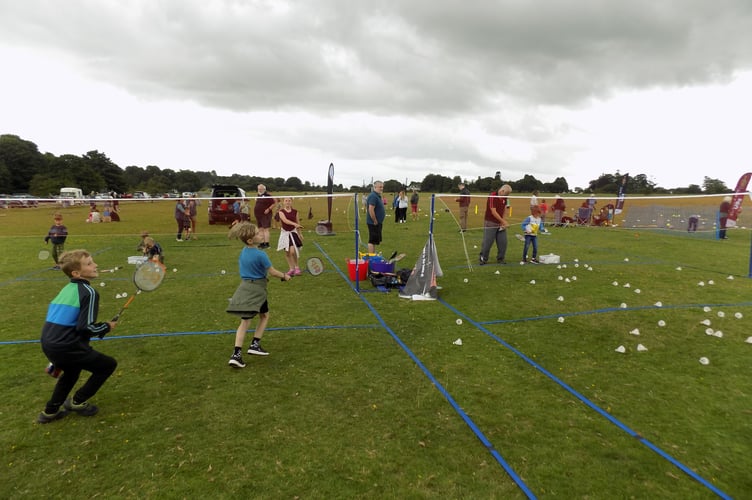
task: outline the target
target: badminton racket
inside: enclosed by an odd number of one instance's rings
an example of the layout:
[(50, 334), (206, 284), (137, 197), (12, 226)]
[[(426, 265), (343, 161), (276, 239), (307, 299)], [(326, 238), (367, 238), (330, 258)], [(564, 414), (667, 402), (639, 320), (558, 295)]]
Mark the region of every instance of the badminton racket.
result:
[(311, 275), (316, 276), (320, 275), (324, 271), (324, 267), (323, 263), (321, 259), (317, 257), (309, 257), (306, 262), (306, 267), (308, 271)]
[[(150, 292), (156, 290), (161, 284), (166, 274), (164, 266), (160, 263), (153, 261), (147, 261), (138, 266), (135, 271), (133, 277), (133, 282), (137, 289), (137, 294), (144, 292)], [(134, 299), (136, 295), (132, 295), (121, 308), (119, 312), (113, 317), (112, 322), (118, 321), (121, 315), (128, 307)]]

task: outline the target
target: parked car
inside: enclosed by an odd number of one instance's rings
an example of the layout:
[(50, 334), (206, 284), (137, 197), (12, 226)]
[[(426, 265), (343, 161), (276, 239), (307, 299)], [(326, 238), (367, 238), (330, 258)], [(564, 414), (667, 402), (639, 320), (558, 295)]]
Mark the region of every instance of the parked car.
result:
[(151, 197), (148, 192), (140, 191), (135, 191), (132, 196), (135, 199), (146, 199)]
[(17, 208), (38, 208), (38, 203), (37, 199), (33, 196), (24, 192), (19, 194), (13, 194), (10, 201), (9, 206)]
[(233, 209), (234, 201), (246, 198), (246, 192), (241, 188), (235, 185), (213, 185), (208, 207), (208, 221), (210, 225), (218, 224), (231, 224), (236, 218)]

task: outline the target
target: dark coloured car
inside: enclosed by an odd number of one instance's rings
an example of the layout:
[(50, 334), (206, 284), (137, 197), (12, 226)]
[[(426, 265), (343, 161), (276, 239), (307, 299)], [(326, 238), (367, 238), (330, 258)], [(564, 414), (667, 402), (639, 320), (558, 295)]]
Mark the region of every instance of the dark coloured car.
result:
[(243, 189), (235, 185), (214, 185), (212, 188), (211, 197), (208, 208), (208, 221), (210, 225), (217, 224), (231, 224), (236, 218), (233, 209), (233, 204), (237, 201), (241, 201), (246, 198), (246, 194)]

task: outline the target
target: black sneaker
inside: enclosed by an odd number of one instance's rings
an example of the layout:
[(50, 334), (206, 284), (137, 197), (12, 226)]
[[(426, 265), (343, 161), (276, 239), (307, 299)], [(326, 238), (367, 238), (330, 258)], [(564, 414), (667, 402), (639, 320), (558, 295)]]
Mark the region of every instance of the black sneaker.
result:
[(243, 360), (240, 352), (239, 352), (232, 355), (228, 363), (231, 366), (238, 368), (244, 368), (246, 365)]
[(41, 424), (45, 424), (53, 421), (61, 419), (67, 415), (68, 411), (65, 407), (60, 407), (57, 412), (53, 414), (49, 414), (44, 411), (40, 413), (36, 421)]
[(480, 255), (479, 256), (479, 265), (485, 265), (487, 262), (487, 260), (482, 257), (484, 256)]
[(268, 352), (261, 347), (260, 344), (251, 344), (247, 352), (249, 354), (265, 356), (269, 355), (269, 352)]
[(78, 404), (74, 404), (71, 398), (67, 398), (64, 404), (65, 409), (75, 412), (83, 416), (94, 416), (98, 411), (98, 407), (92, 404), (85, 402)]

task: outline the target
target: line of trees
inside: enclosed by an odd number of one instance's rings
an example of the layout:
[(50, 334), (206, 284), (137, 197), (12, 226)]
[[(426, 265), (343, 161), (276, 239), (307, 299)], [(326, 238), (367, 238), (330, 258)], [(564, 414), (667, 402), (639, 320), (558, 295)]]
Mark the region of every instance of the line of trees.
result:
[[(243, 175), (219, 176), (215, 171), (199, 172), (184, 170), (161, 169), (157, 166), (128, 166), (123, 169), (110, 160), (105, 154), (95, 150), (80, 156), (65, 154), (60, 156), (39, 152), (37, 145), (15, 135), (0, 135), (0, 193), (29, 193), (38, 197), (51, 197), (57, 195), (61, 187), (80, 187), (84, 193), (113, 191), (119, 193), (145, 191), (154, 195), (164, 193), (196, 192), (207, 189), (214, 184), (235, 184), (252, 193), (261, 182), (271, 191), (326, 192), (326, 186), (312, 184), (297, 177), (281, 178)], [(472, 180), (429, 173), (420, 183), (414, 183), (421, 191), (449, 193), (458, 191), (458, 184), (463, 181), (472, 192), (483, 193), (496, 189), (503, 183), (510, 183), (515, 193), (528, 193), (537, 190), (546, 193), (569, 193), (570, 188), (565, 178), (560, 177), (549, 183), (545, 183), (528, 174), (516, 181), (502, 180), (501, 173), (497, 171), (494, 176), (482, 177)], [(693, 185), (683, 188), (666, 189), (657, 186), (643, 174), (628, 176), (627, 193), (644, 195), (670, 193), (679, 194), (714, 194), (730, 192), (723, 181), (705, 177), (703, 186)], [(603, 174), (591, 181), (585, 192), (608, 194), (616, 194), (624, 174)], [(385, 192), (396, 192), (409, 188), (398, 180), (384, 180)], [(364, 186), (345, 188), (340, 184), (333, 187), (335, 192), (362, 191)], [(578, 187), (573, 192), (583, 192)]]

